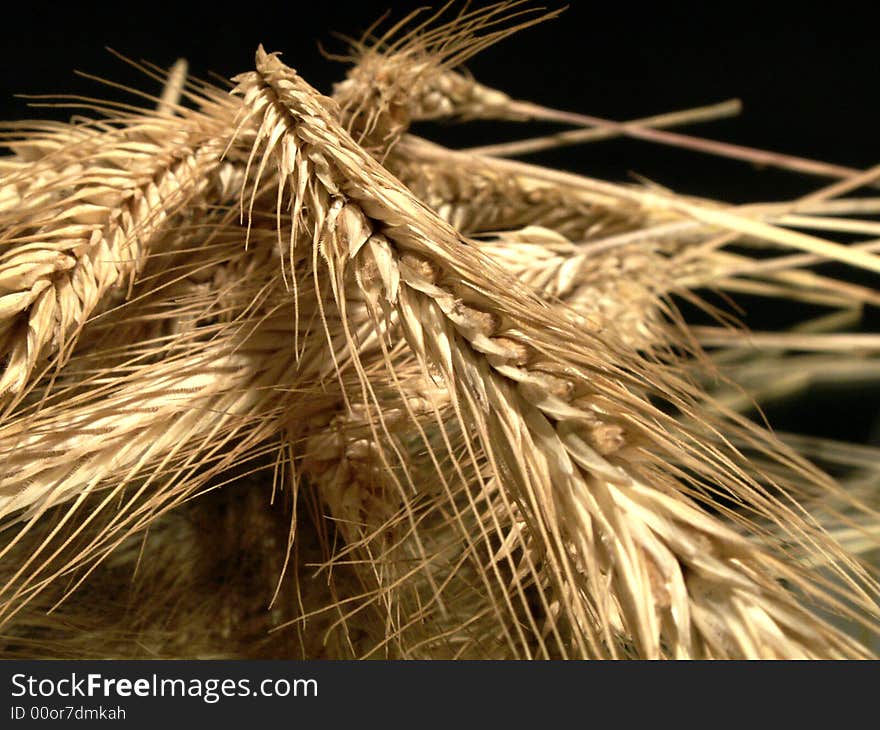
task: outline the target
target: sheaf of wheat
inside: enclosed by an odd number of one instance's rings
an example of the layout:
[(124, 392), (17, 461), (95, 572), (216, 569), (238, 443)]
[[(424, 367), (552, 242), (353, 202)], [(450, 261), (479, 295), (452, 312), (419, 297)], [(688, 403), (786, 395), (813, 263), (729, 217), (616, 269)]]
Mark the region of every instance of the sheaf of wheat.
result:
[[(351, 42), (348, 76), (325, 97), (274, 54), (258, 48), (254, 67), (222, 88), (189, 76), (183, 61), (167, 71), (139, 64), (165, 91), (143, 105), (89, 101), (90, 119), (5, 125), (0, 187), (0, 652), (5, 657), (404, 658), (867, 658), (877, 650), (878, 453), (870, 448), (773, 432), (748, 416), (755, 405), (812, 379), (868, 379), (877, 376), (877, 336), (845, 333), (864, 307), (880, 305), (880, 291), (815, 270), (830, 261), (878, 274), (876, 197), (851, 195), (877, 182), (880, 169), (861, 171), (688, 137), (664, 128), (736, 112), (735, 102), (619, 124), (522, 102), (472, 79), (461, 64), (514, 31), (553, 17), (507, 2), (478, 9), (412, 15)], [(679, 195), (652, 185), (607, 182), (514, 159), (532, 151), (621, 135), (726, 154), (831, 179), (802, 199), (740, 206)], [(420, 121), (477, 119), (559, 121), (575, 128), (556, 135), (474, 149), (448, 149), (416, 135)], [(828, 311), (789, 330), (750, 332), (706, 298), (709, 291), (807, 302)], [(688, 324), (680, 303), (707, 311), (716, 326)]]

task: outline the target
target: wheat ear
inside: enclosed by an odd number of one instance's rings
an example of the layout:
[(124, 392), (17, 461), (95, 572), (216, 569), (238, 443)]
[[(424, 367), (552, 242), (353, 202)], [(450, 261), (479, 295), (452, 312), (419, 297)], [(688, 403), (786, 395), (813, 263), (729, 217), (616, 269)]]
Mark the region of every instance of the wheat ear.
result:
[[(579, 435), (578, 391), (597, 386), (598, 363), (591, 363), (592, 377), (559, 352), (537, 325), (564, 335), (566, 323), (547, 321), (539, 308), (524, 310), (524, 302), (485, 285), (485, 271), (492, 265), (476, 257), (459, 235), (432, 214), (349, 139), (333, 117), (333, 108), (275, 58), (260, 51), (257, 56), (257, 73), (240, 77), (238, 90), (260, 130), (260, 171), (273, 156), (281, 174), (291, 176), (292, 216), (301, 216), (302, 199), (294, 180), (303, 173), (297, 161), (309, 160), (324, 188), (308, 191), (324, 209), (308, 221), (329, 267), (330, 284), (341, 306), (346, 260), (353, 260), (358, 283), (378, 314), (385, 305), (398, 315), (405, 338), (428, 374), (429, 364), (438, 369), (499, 470), (499, 479), (529, 514), (533, 533), (547, 536), (547, 558), (572, 580), (583, 571), (583, 587), (577, 596), (557, 585), (555, 597), (576, 630), (564, 652), (605, 653), (614, 643), (612, 613), (618, 611), (626, 631), (646, 656), (660, 655), (660, 635), (685, 656), (695, 651), (751, 656), (768, 648), (780, 655), (812, 655), (826, 651), (809, 637), (813, 624), (763, 571), (775, 561), (682, 499), (646, 486), (619, 464), (605, 462)], [(849, 641), (825, 626), (821, 632), (832, 652), (857, 652)], [(738, 617), (746, 604), (760, 615), (758, 642)], [(606, 574), (613, 587), (615, 609), (599, 598)], [(451, 289), (472, 292), (478, 306), (464, 305)], [(607, 532), (611, 547), (596, 551), (595, 532)], [(657, 600), (657, 567), (669, 599)], [(656, 605), (674, 607), (671, 622), (656, 612)], [(553, 376), (537, 369), (535, 358), (547, 358)], [(520, 444), (519, 454), (497, 448), (512, 441)], [(695, 536), (716, 546), (708, 552), (694, 543)], [(483, 271), (478, 288), (468, 282), (476, 270)], [(728, 624), (710, 623), (706, 617), (720, 614)], [(571, 563), (570, 548), (578, 554), (578, 568)], [(649, 514), (664, 514), (666, 522), (656, 522)], [(582, 331), (570, 341), (583, 341)], [(640, 602), (653, 594), (652, 604)]]
[(223, 150), (218, 141), (197, 128), (181, 133), (179, 126), (151, 120), (132, 125), (100, 141), (101, 152), (62, 195), (58, 203), (17, 219), (17, 226), (6, 231), (0, 244), (6, 250), (0, 269), (0, 308), (6, 365), (0, 380), (0, 396), (21, 394), (38, 363), (53, 351), (68, 352), (78, 330), (113, 291), (124, 291), (144, 265), (154, 239), (169, 218), (208, 187)]

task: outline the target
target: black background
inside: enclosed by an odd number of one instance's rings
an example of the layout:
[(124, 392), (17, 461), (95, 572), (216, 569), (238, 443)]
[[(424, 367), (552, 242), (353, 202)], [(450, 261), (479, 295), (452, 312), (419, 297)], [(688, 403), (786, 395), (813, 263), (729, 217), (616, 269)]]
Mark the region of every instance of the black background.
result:
[[(478, 79), (515, 96), (557, 107), (620, 120), (701, 105), (737, 96), (745, 103), (742, 117), (693, 127), (694, 134), (866, 169), (880, 161), (877, 79), (880, 68), (876, 27), (865, 3), (860, 11), (841, 4), (767, 4), (771, 8), (742, 4), (605, 2), (573, 2), (562, 17), (509, 38), (467, 64)], [(185, 55), (193, 73), (205, 77), (210, 70), (226, 77), (250, 69), (257, 43), (277, 51), (313, 85), (328, 93), (345, 68), (321, 56), (318, 41), (331, 51), (344, 51), (344, 45), (331, 31), (357, 35), (387, 9), (396, 20), (417, 6), (414, 2), (331, 2), (239, 3), (35, 3), (18, 6), (17, 16), (6, 14), (0, 57), (0, 118), (7, 120), (32, 116), (67, 118), (69, 110), (31, 109), (16, 93), (72, 93), (123, 98), (120, 94), (73, 75), (74, 68), (156, 92), (158, 87), (106, 53), (104, 46), (166, 66)], [(779, 171), (755, 170), (750, 165), (630, 140), (617, 140), (544, 154), (538, 161), (613, 180), (625, 180), (634, 172), (679, 191), (737, 202), (784, 199), (810, 191), (826, 182)], [(817, 388), (797, 404), (771, 408), (772, 420), (780, 427), (863, 441), (876, 440), (877, 388)], [(522, 137), (551, 127), (484, 124), (427, 130), (445, 143), (472, 144)], [(758, 327), (771, 315), (748, 302), (750, 324)], [(874, 309), (865, 316), (875, 332), (880, 318)], [(861, 282), (876, 284), (876, 278), (861, 276)]]

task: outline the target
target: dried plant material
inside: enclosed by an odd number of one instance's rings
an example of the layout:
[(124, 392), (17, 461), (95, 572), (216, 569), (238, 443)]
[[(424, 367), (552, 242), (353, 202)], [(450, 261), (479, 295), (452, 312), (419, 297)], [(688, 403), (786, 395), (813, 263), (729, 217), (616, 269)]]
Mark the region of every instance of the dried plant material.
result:
[(0, 219), (3, 240), (0, 262), (0, 338), (5, 366), (0, 382), (0, 397), (19, 394), (27, 386), (32, 372), (52, 351), (68, 352), (79, 329), (115, 289), (125, 291), (143, 267), (153, 241), (171, 218), (210, 186), (220, 162), (223, 121), (214, 115), (189, 113), (185, 118), (167, 115), (122, 115), (112, 126), (106, 123), (61, 130), (46, 140), (29, 136), (9, 146), (22, 158), (37, 157), (8, 175), (3, 188), (14, 192), (16, 200)]
[[(411, 125), (435, 117), (544, 118), (584, 124), (586, 117), (540, 109), (479, 84), (458, 67), (466, 58), (519, 29), (551, 17), (504, 2), (452, 18), (411, 16), (381, 35), (353, 42), (349, 75), (327, 98), (261, 46), (253, 70), (234, 78), (231, 94), (186, 78), (186, 64), (177, 63), (165, 80), (155, 111), (119, 112), (93, 125), (44, 124), (18, 130), (0, 167), (0, 331), (5, 350), (0, 379), (5, 409), (0, 426), (0, 643), (6, 656), (106, 656), (494, 658), (861, 658), (873, 655), (863, 636), (878, 629), (878, 585), (867, 557), (877, 545), (875, 500), (865, 497), (871, 471), (836, 481), (808, 459), (865, 468), (863, 452), (774, 435), (744, 416), (775, 372), (774, 391), (797, 388), (808, 374), (830, 366), (870, 378), (878, 336), (836, 333), (880, 292), (808, 270), (828, 260), (880, 272), (874, 243), (840, 244), (824, 233), (876, 236), (876, 201), (839, 197), (877, 179), (877, 170), (854, 174), (802, 200), (737, 207), (638, 185), (624, 186), (502, 158), (509, 153), (632, 132), (652, 139), (656, 127), (719, 112), (699, 110), (584, 130), (510, 149), (450, 150), (413, 135)], [(819, 303), (836, 312), (789, 331), (748, 333), (705, 299), (708, 289)], [(678, 308), (682, 300), (716, 317), (719, 326), (691, 326)], [(756, 246), (788, 249), (771, 259), (748, 255)], [(220, 526), (205, 536), (196, 526), (206, 519)], [(245, 556), (251, 571), (228, 567)]]

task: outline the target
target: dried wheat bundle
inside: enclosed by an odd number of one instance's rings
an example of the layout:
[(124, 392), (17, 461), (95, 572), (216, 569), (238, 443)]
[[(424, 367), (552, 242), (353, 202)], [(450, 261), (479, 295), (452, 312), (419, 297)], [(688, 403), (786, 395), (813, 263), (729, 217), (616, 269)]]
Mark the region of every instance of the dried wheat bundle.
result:
[[(234, 78), (228, 91), (186, 77), (186, 66), (141, 68), (166, 86), (148, 109), (89, 101), (101, 117), (87, 122), (9, 125), (9, 156), (0, 160), (0, 644), (4, 656), (528, 658), (862, 658), (871, 656), (878, 623), (876, 453), (871, 449), (771, 432), (747, 417), (754, 405), (819, 377), (876, 378), (877, 336), (838, 334), (880, 299), (880, 290), (811, 270), (829, 260), (878, 274), (876, 198), (846, 196), (880, 176), (679, 135), (660, 128), (731, 113), (734, 103), (620, 124), (538, 107), (481, 84), (461, 70), (463, 61), (514, 31), (553, 16), (503, 2), (453, 16), (413, 14), (380, 34), (373, 28), (351, 45), (350, 72), (328, 98), (260, 47), (253, 70)], [(641, 185), (621, 185), (510, 159), (513, 154), (623, 134), (777, 165), (838, 180), (799, 200), (736, 206)], [(579, 128), (551, 137), (471, 150), (451, 150), (414, 135), (413, 124), (439, 118), (560, 121)], [(783, 331), (748, 332), (706, 297), (709, 291), (795, 300), (830, 308), (832, 313)], [(681, 301), (714, 316), (717, 326), (688, 324)], [(825, 236), (835, 231), (867, 239), (844, 245)]]

